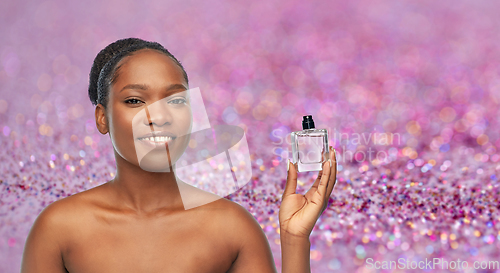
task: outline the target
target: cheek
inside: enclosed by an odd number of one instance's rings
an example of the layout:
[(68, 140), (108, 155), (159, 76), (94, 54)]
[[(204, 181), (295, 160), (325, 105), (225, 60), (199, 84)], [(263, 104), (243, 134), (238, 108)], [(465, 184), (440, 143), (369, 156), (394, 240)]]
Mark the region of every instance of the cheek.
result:
[(112, 132), (112, 137), (114, 140), (119, 142), (132, 141), (132, 126), (131, 117), (128, 117), (128, 115), (121, 112), (119, 113), (113, 113), (110, 124), (110, 132)]
[(180, 127), (181, 131), (185, 133), (190, 131), (190, 130), (192, 126), (192, 114), (190, 108), (185, 108), (187, 109), (183, 109), (182, 112), (179, 113), (178, 120), (178, 124), (180, 124)]

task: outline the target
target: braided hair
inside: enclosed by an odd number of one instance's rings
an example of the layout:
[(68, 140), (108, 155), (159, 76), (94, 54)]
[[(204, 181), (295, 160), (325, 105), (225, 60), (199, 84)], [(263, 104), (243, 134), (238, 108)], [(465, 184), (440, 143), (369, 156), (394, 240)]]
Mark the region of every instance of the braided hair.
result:
[(159, 43), (147, 41), (136, 38), (128, 38), (118, 40), (110, 44), (100, 51), (95, 58), (90, 72), (88, 94), (91, 101), (94, 106), (101, 104), (106, 109), (108, 101), (109, 92), (109, 88), (117, 77), (119, 67), (118, 64), (123, 58), (131, 55), (135, 52), (142, 49), (151, 49), (156, 50), (170, 57), (181, 69), (187, 84), (188, 82), (188, 76), (183, 66), (170, 52)]

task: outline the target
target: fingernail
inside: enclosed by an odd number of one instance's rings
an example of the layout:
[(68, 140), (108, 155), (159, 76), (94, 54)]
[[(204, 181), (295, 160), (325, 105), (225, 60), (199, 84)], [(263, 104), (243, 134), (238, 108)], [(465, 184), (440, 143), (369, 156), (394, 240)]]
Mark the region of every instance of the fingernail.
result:
[(287, 173), (289, 171), (290, 159), (287, 159)]
[(329, 162), (330, 169), (332, 166), (331, 159), (328, 160)]

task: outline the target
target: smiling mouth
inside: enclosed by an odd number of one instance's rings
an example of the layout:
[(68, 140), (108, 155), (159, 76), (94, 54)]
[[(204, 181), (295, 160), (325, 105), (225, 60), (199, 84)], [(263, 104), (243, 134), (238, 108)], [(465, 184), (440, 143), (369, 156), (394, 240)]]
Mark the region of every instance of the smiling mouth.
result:
[(146, 142), (153, 144), (160, 145), (167, 143), (169, 143), (176, 139), (176, 137), (162, 136), (158, 136), (154, 137), (146, 137), (138, 138), (138, 140)]

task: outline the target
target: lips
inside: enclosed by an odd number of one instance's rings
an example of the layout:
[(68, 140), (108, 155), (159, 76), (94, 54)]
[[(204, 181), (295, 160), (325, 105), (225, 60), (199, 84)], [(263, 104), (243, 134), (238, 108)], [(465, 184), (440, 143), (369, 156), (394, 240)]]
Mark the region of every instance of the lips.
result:
[(138, 140), (145, 141), (152, 143), (164, 143), (172, 141), (176, 139), (176, 135), (172, 133), (167, 131), (154, 131), (137, 138)]
[(159, 137), (169, 137), (173, 139), (177, 138), (176, 137), (176, 135), (170, 132), (166, 131), (154, 131), (147, 134), (141, 135), (143, 136), (138, 137), (138, 139), (142, 138)]

